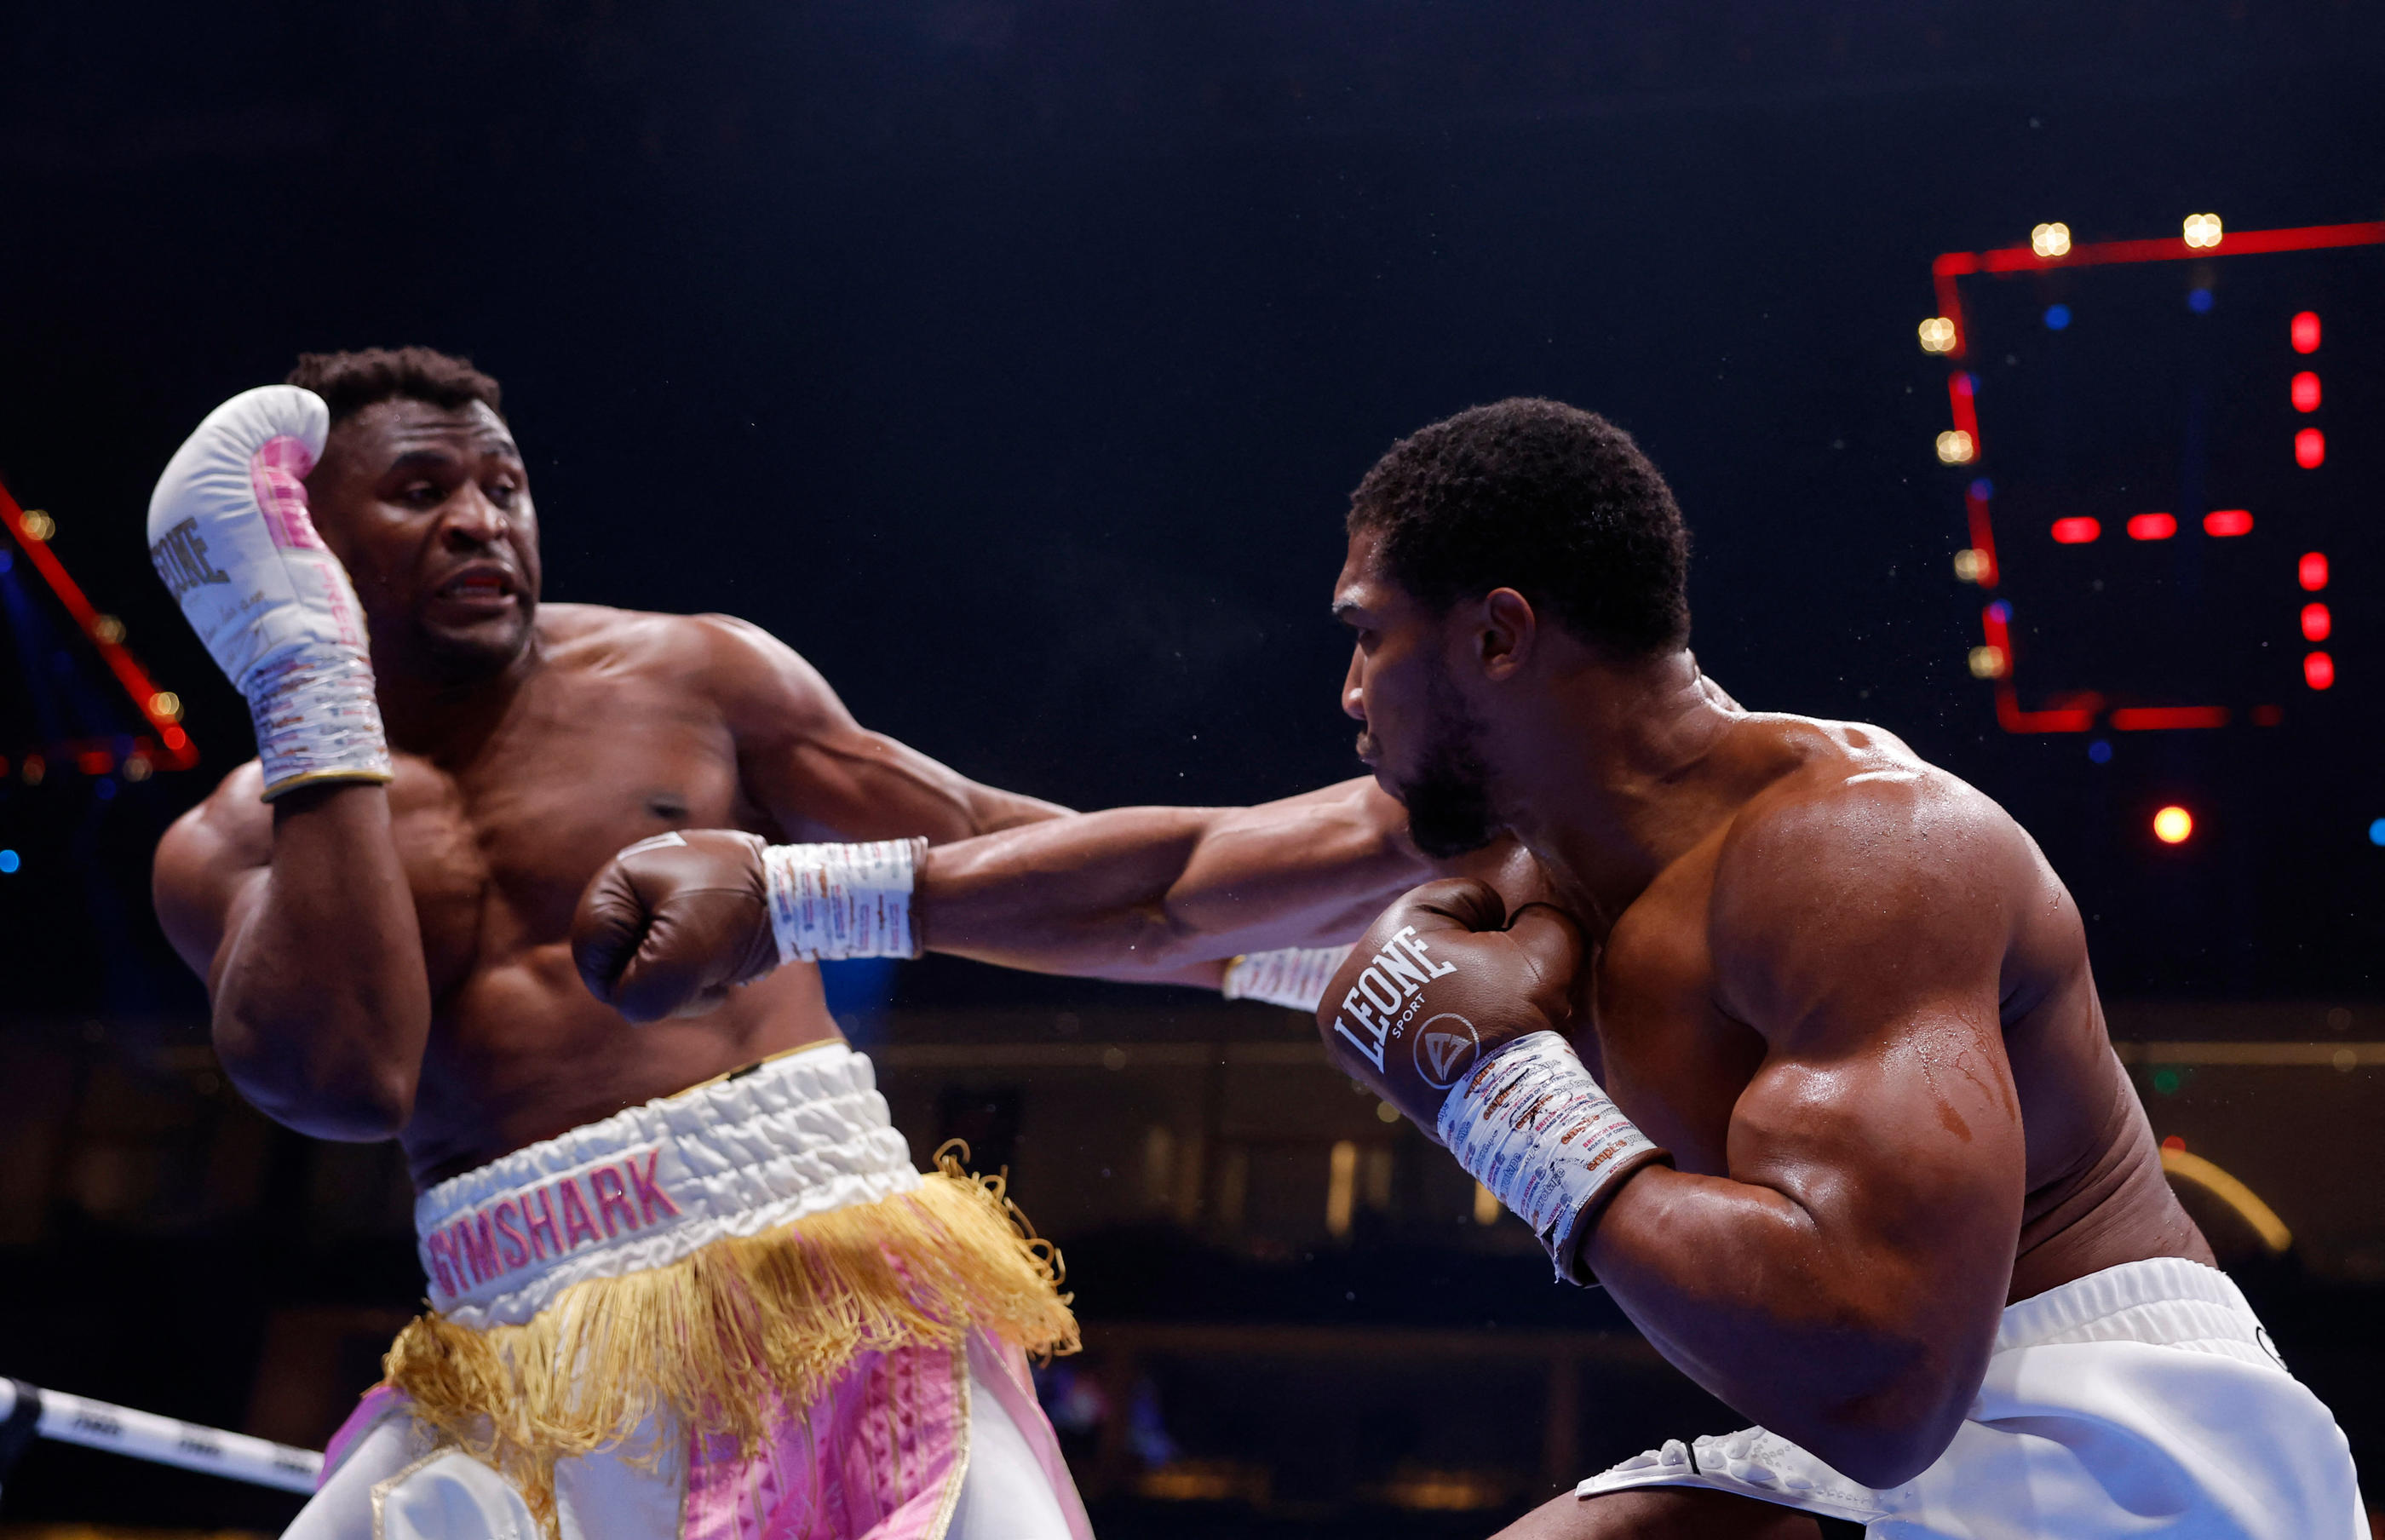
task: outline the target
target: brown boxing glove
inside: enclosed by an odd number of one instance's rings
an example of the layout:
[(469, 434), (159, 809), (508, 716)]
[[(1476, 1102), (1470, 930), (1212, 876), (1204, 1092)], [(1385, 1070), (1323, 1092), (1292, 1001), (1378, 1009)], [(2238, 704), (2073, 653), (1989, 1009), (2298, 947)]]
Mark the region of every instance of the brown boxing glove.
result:
[(1563, 1030), (1572, 1016), (1572, 986), (1584, 952), (1581, 935), (1571, 919), (1547, 904), (1527, 904), (1510, 917), (1499, 893), (1484, 882), (1464, 878), (1436, 881), (1410, 891), (1377, 919), (1327, 988), (1317, 1019), (1330, 1053), (1340, 1066), (1439, 1140), (1438, 1121), (1452, 1090), (1486, 1055), (1529, 1033)]
[(633, 1023), (701, 1014), (721, 1004), (730, 989), (771, 971), (780, 961), (770, 916), (762, 838), (727, 830), (693, 830), (654, 836), (619, 851), (584, 891), (572, 920), (571, 938), (575, 963), (589, 990)]

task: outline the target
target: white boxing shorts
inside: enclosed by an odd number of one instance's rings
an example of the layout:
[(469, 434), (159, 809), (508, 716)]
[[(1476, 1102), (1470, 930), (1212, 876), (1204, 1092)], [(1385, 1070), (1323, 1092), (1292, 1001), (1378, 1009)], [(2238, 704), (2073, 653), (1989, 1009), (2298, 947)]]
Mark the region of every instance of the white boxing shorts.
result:
[(2346, 1438), (2324, 1405), (2290, 1373), (2236, 1285), (2222, 1271), (2185, 1259), (2160, 1258), (2118, 1265), (2006, 1308), (1980, 1391), (1946, 1451), (1911, 1481), (1890, 1490), (1867, 1489), (1764, 1428), (1664, 1445), (1580, 1484), (1580, 1497), (1659, 1484), (1727, 1491), (1866, 1525), (1874, 1540), (2368, 1540), (2369, 1530)]

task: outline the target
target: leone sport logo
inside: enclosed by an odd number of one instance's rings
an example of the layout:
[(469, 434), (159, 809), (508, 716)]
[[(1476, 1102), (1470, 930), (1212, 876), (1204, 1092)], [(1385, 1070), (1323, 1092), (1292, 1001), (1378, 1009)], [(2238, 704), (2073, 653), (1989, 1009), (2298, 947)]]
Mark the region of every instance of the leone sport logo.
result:
[(1455, 1085), (1472, 1067), (1480, 1053), (1479, 1034), (1471, 1022), (1455, 1013), (1442, 1013), (1420, 1022), (1412, 1038), (1414, 1061), (1418, 1074), (1433, 1088), (1445, 1090)]

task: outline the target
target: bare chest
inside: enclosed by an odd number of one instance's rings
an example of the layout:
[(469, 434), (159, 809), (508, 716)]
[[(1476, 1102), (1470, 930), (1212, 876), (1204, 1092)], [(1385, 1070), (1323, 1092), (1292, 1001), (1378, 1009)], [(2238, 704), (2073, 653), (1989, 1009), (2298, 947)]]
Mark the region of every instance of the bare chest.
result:
[(434, 996), (445, 996), (477, 972), (567, 941), (570, 918), (586, 882), (621, 846), (669, 828), (749, 824), (753, 812), (741, 805), (734, 744), (716, 710), (683, 695), (646, 684), (559, 676), (527, 688), (486, 737), (465, 753), (435, 759), (400, 753), (391, 791), (393, 833), (413, 895)]
[(1576, 1033), (1577, 1046), (1616, 1103), (1686, 1171), (1717, 1175), (1727, 1171), (1728, 1133), (1733, 1108), (1763, 1061), (1767, 1045), (1758, 1034), (1717, 1008), (1714, 963), (1705, 935), (1709, 884), (1693, 873), (1671, 873), (1627, 911), (1598, 953), (1580, 1003), (1589, 1025)]

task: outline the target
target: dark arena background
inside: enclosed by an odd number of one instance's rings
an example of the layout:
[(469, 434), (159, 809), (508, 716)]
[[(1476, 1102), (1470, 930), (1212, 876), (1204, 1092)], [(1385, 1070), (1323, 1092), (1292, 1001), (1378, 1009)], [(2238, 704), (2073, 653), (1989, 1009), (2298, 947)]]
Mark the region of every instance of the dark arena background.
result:
[[(213, 1064), (203, 997), (151, 918), (148, 862), (161, 830), (252, 752), (245, 714), (148, 568), (143, 518), (159, 468), (209, 407), (314, 350), (419, 343), (468, 355), (497, 377), (536, 482), (550, 598), (748, 617), (816, 661), (859, 717), (983, 781), (1077, 806), (1259, 801), (1355, 774), (1330, 597), (1350, 487), (1395, 436), (1473, 402), (1542, 394), (1601, 410), (1633, 432), (1672, 480), (1698, 541), (1691, 587), (1699, 660), (1749, 706), (1879, 723), (2011, 808), (2079, 898), (2117, 1046), (2145, 1096), (2175, 1184), (2378, 1486), (2385, 1461), (2385, 10), (2343, 0), (1970, 0), (1805, 5), (1022, 0), (134, 4), (0, 13), (0, 1375), (318, 1447), (423, 1289), (395, 1146), (312, 1144), (250, 1111)], [(920, 1157), (963, 1135), (1066, 1253), (1088, 1345), (1043, 1383), (1098, 1527), (1115, 1535), (1480, 1535), (1580, 1477), (1666, 1437), (1740, 1426), (1649, 1349), (1604, 1296), (1552, 1284), (1537, 1246), (1436, 1149), (1327, 1065), (1309, 1023), (1284, 1010), (933, 962), (833, 966), (832, 998)], [(298, 1499), (45, 1441), (0, 1484), (0, 1534), (278, 1532)]]

